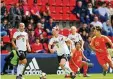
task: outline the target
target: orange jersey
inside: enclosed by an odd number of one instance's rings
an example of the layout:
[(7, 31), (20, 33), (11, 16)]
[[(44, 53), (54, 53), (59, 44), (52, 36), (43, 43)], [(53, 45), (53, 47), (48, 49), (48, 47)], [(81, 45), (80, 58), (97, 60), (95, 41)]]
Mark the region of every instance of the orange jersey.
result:
[(74, 52), (72, 57), (73, 61), (76, 61), (74, 62), (78, 61), (82, 61), (83, 56), (82, 55), (82, 51), (81, 50), (77, 51), (79, 50), (75, 50), (75, 52)]
[(103, 35), (100, 37), (94, 37), (91, 43), (92, 43), (92, 44), (96, 49), (100, 49), (104, 51), (102, 52), (100, 52), (96, 51), (96, 55), (100, 56), (107, 55), (108, 54), (106, 44), (108, 41), (108, 39), (104, 36)]

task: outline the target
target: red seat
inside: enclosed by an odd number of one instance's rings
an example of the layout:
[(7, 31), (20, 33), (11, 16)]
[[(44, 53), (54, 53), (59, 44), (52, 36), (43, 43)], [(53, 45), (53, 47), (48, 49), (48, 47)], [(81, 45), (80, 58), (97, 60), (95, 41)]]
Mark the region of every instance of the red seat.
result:
[(56, 4), (55, 0), (49, 0), (50, 5), (55, 6)]
[(42, 5), (46, 5), (44, 4), (48, 3), (48, 0), (42, 0)]
[(2, 40), (3, 40), (4, 43), (10, 43), (10, 38), (7, 34), (7, 36), (3, 36)]
[(62, 7), (56, 7), (56, 12), (62, 14), (63, 12), (63, 11)]
[(63, 7), (63, 14), (70, 13), (71, 13), (70, 10), (70, 8), (68, 7)]
[(34, 4), (34, 0), (28, 0), (27, 2), (29, 6), (32, 6)]
[(9, 30), (10, 36), (10, 38), (13, 38), (13, 34), (18, 30), (16, 29), (11, 29)]
[(63, 4), (62, 0), (56, 0), (56, 6), (63, 6), (63, 5), (62, 2)]
[(55, 14), (55, 20), (59, 20), (57, 21), (62, 20), (62, 14)]
[(63, 6), (70, 6), (70, 5), (69, 1), (71, 0), (63, 0)]
[(50, 9), (51, 13), (56, 13), (56, 8), (52, 6), (50, 6)]
[(70, 14), (69, 18), (71, 21), (78, 20), (76, 21), (80, 20), (75, 16), (77, 15), (71, 14)]
[(52, 13), (51, 16), (53, 19), (54, 20), (56, 20), (56, 17), (55, 16), (57, 15)]
[(70, 6), (75, 6), (76, 4), (76, 0), (70, 0)]
[(68, 28), (64, 28), (63, 31), (62, 31), (64, 36), (68, 36), (70, 34), (70, 30)]
[(69, 14), (64, 14), (63, 13), (62, 20), (66, 21), (69, 20)]
[(2, 50), (1, 53), (4, 54), (8, 54), (10, 52), (7, 50)]
[(42, 0), (37, 0), (38, 5), (42, 6), (40, 5), (42, 5)]

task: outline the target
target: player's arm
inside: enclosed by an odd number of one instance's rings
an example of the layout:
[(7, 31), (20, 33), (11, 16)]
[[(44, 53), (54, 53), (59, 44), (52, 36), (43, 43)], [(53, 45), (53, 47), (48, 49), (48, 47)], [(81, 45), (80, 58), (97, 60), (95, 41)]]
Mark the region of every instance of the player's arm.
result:
[(91, 60), (87, 59), (83, 53), (84, 52), (81, 52), (83, 59), (87, 60), (85, 61), (89, 61)]
[(13, 36), (12, 41), (11, 40), (12, 46), (15, 47), (13, 48), (17, 50), (18, 49), (15, 43), (17, 37), (17, 33), (15, 32)]
[(55, 51), (56, 50), (52, 49), (53, 42), (51, 38), (48, 45), (48, 48), (50, 52), (50, 53), (54, 53)]
[(28, 38), (28, 33), (26, 36), (26, 43), (27, 49), (30, 53), (31, 51), (31, 49)]
[(95, 48), (94, 41), (95, 37), (93, 37), (91, 42), (90, 45), (92, 50), (97, 51), (99, 50)]
[(82, 47), (82, 50), (84, 50), (84, 46), (83, 48), (84, 44), (84, 42), (80, 34), (79, 35), (79, 39), (82, 45), (81, 49)]
[(26, 41), (26, 45), (29, 52), (31, 52), (31, 49), (28, 39)]
[(113, 49), (113, 44), (111, 40), (106, 36), (104, 36), (104, 37), (107, 43), (108, 42), (111, 46)]

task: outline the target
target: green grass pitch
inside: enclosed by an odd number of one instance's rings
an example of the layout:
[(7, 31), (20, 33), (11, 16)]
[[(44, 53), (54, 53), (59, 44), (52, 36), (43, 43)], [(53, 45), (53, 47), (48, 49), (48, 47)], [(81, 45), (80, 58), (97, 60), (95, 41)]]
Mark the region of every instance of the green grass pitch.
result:
[[(105, 76), (104, 76), (101, 74), (89, 74), (92, 76), (85, 78), (87, 77), (83, 77), (81, 74), (80, 78), (77, 74), (77, 77), (74, 79), (113, 79), (113, 72), (112, 74), (108, 74)], [(65, 75), (60, 75), (50, 74), (52, 75), (47, 75), (47, 79), (65, 79), (64, 76)], [(40, 79), (38, 75), (24, 75), (24, 78), (27, 79)], [(16, 76), (14, 75), (3, 75), (2, 74), (1, 79), (16, 79)], [(69, 79), (71, 78), (66, 78)]]

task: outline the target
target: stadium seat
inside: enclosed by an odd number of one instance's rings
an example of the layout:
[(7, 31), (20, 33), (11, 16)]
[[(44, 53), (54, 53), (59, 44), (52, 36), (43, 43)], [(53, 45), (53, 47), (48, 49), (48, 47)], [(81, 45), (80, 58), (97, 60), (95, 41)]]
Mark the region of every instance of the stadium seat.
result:
[(62, 7), (56, 7), (56, 13), (58, 13), (62, 14), (63, 12), (63, 11)]
[(2, 50), (1, 53), (4, 54), (9, 54), (9, 51), (7, 50)]
[(76, 4), (76, 0), (69, 0), (70, 2), (70, 6), (75, 6)]
[(75, 16), (77, 15), (71, 14), (69, 16), (69, 20), (73, 21), (76, 20), (78, 21), (79, 19)]
[(70, 8), (68, 7), (63, 7), (63, 14), (70, 13), (71, 13), (70, 10)]
[(68, 28), (64, 28), (62, 31), (64, 36), (68, 36), (70, 34), (70, 30)]
[(40, 7), (42, 4), (42, 0), (38, 0), (37, 2)]
[(55, 6), (56, 4), (55, 0), (49, 0), (50, 5)]
[(42, 0), (42, 5), (46, 5), (44, 4), (48, 3), (48, 0)]
[(56, 8), (54, 6), (50, 6), (50, 9), (51, 13), (56, 13)]
[(70, 20), (69, 19), (69, 14), (63, 14), (62, 19), (64, 21)]
[(62, 20), (62, 14), (55, 14), (55, 20), (59, 20), (58, 21)]
[(63, 6), (62, 2), (63, 4), (62, 0), (56, 0), (56, 6), (61, 6), (59, 7)]
[(28, 0), (27, 2), (29, 6), (32, 6), (34, 4), (34, 0)]
[(53, 19), (54, 20), (56, 20), (56, 17), (55, 16), (57, 15), (52, 13), (51, 16)]
[(68, 6), (69, 8), (70, 4), (69, 1), (71, 0), (63, 0), (63, 6)]
[(13, 34), (18, 30), (16, 29), (11, 29), (9, 30), (10, 36), (10, 38), (13, 38)]
[(10, 43), (10, 38), (7, 34), (7, 36), (4, 36), (2, 37), (3, 43)]

